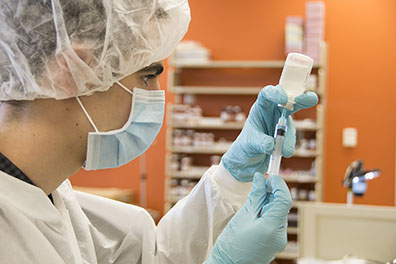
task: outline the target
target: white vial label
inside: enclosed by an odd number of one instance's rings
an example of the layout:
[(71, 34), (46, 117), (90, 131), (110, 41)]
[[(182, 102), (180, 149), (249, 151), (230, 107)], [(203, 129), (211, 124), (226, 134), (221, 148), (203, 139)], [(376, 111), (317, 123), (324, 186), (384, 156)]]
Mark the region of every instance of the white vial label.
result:
[(294, 102), (294, 98), (299, 95), (304, 93), (306, 81), (309, 75), (309, 68), (299, 66), (287, 65), (286, 66), (283, 70), (282, 75), (280, 81), (280, 83), (282, 87), (285, 91), (292, 102), (293, 104)]

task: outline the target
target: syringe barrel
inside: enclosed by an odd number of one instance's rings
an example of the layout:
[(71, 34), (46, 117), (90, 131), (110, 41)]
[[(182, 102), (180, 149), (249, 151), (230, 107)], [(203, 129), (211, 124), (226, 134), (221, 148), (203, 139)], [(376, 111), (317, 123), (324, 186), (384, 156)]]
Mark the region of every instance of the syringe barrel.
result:
[(276, 127), (275, 137), (275, 141), (274, 150), (270, 158), (270, 160), (268, 170), (268, 181), (267, 192), (272, 192), (271, 183), (270, 185), (272, 175), (279, 175), (280, 165), (282, 157), (282, 152), (286, 131), (286, 124), (285, 119), (281, 118)]
[(284, 139), (284, 136), (278, 136), (275, 138), (275, 142), (274, 151), (271, 156), (270, 159), (268, 170), (268, 174), (279, 174), (280, 165), (282, 156), (282, 151)]

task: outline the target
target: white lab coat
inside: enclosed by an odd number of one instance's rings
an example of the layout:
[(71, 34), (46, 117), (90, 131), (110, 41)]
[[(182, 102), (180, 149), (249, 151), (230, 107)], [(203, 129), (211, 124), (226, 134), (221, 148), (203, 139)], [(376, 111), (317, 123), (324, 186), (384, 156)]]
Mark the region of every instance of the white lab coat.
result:
[(142, 208), (83, 193), (73, 191), (68, 179), (53, 192), (54, 206), (42, 190), (4, 173), (0, 171), (0, 263), (41, 263), (59, 264), (64, 263), (174, 263), (202, 263), (208, 256), (217, 237), (229, 220), (244, 202), (251, 187), (251, 183), (239, 183), (221, 166), (211, 166), (190, 194), (175, 205), (163, 218), (157, 227), (148, 213)]

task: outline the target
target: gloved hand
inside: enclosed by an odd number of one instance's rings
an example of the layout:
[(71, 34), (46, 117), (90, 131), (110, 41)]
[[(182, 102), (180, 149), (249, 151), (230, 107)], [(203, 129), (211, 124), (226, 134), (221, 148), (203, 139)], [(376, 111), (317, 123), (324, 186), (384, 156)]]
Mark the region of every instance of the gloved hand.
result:
[(292, 204), (291, 197), (287, 185), (280, 176), (276, 175), (272, 177), (270, 182), (272, 189), (272, 193), (267, 193), (267, 188), (264, 176), (260, 173), (254, 174), (253, 188), (245, 204), (233, 217), (222, 232), (217, 239), (206, 264), (223, 264), (248, 263), (246, 264), (269, 263), (274, 259), (275, 254), (284, 249), (287, 242), (287, 216)]
[[(274, 86), (270, 85), (265, 87), (261, 90), (255, 103), (253, 104), (246, 122), (239, 136), (233, 143), (228, 151), (222, 156), (222, 162), (224, 166), (238, 181), (245, 182), (251, 181), (255, 172), (266, 173), (268, 168), (269, 160), (274, 148), (274, 137), (275, 127), (281, 114), (281, 109), (277, 104), (285, 105), (287, 102), (287, 95), (280, 85)], [(284, 142), (282, 156), (289, 157), (293, 154), (296, 140), (295, 134), (296, 130), (292, 119), (290, 115), (302, 109), (311, 107), (318, 103), (318, 98), (316, 94), (312, 92), (308, 92), (295, 98), (294, 111), (287, 111), (287, 131)]]

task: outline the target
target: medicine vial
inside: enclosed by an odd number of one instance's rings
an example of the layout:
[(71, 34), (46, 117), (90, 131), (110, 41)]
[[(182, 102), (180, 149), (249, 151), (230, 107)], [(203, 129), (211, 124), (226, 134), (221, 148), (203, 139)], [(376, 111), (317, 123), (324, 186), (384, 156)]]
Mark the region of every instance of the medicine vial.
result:
[(289, 53), (286, 60), (280, 79), (279, 83), (285, 91), (288, 97), (288, 102), (284, 107), (290, 110), (294, 109), (295, 97), (304, 93), (305, 92), (307, 80), (312, 69), (313, 63), (313, 59), (305, 55), (298, 53)]

